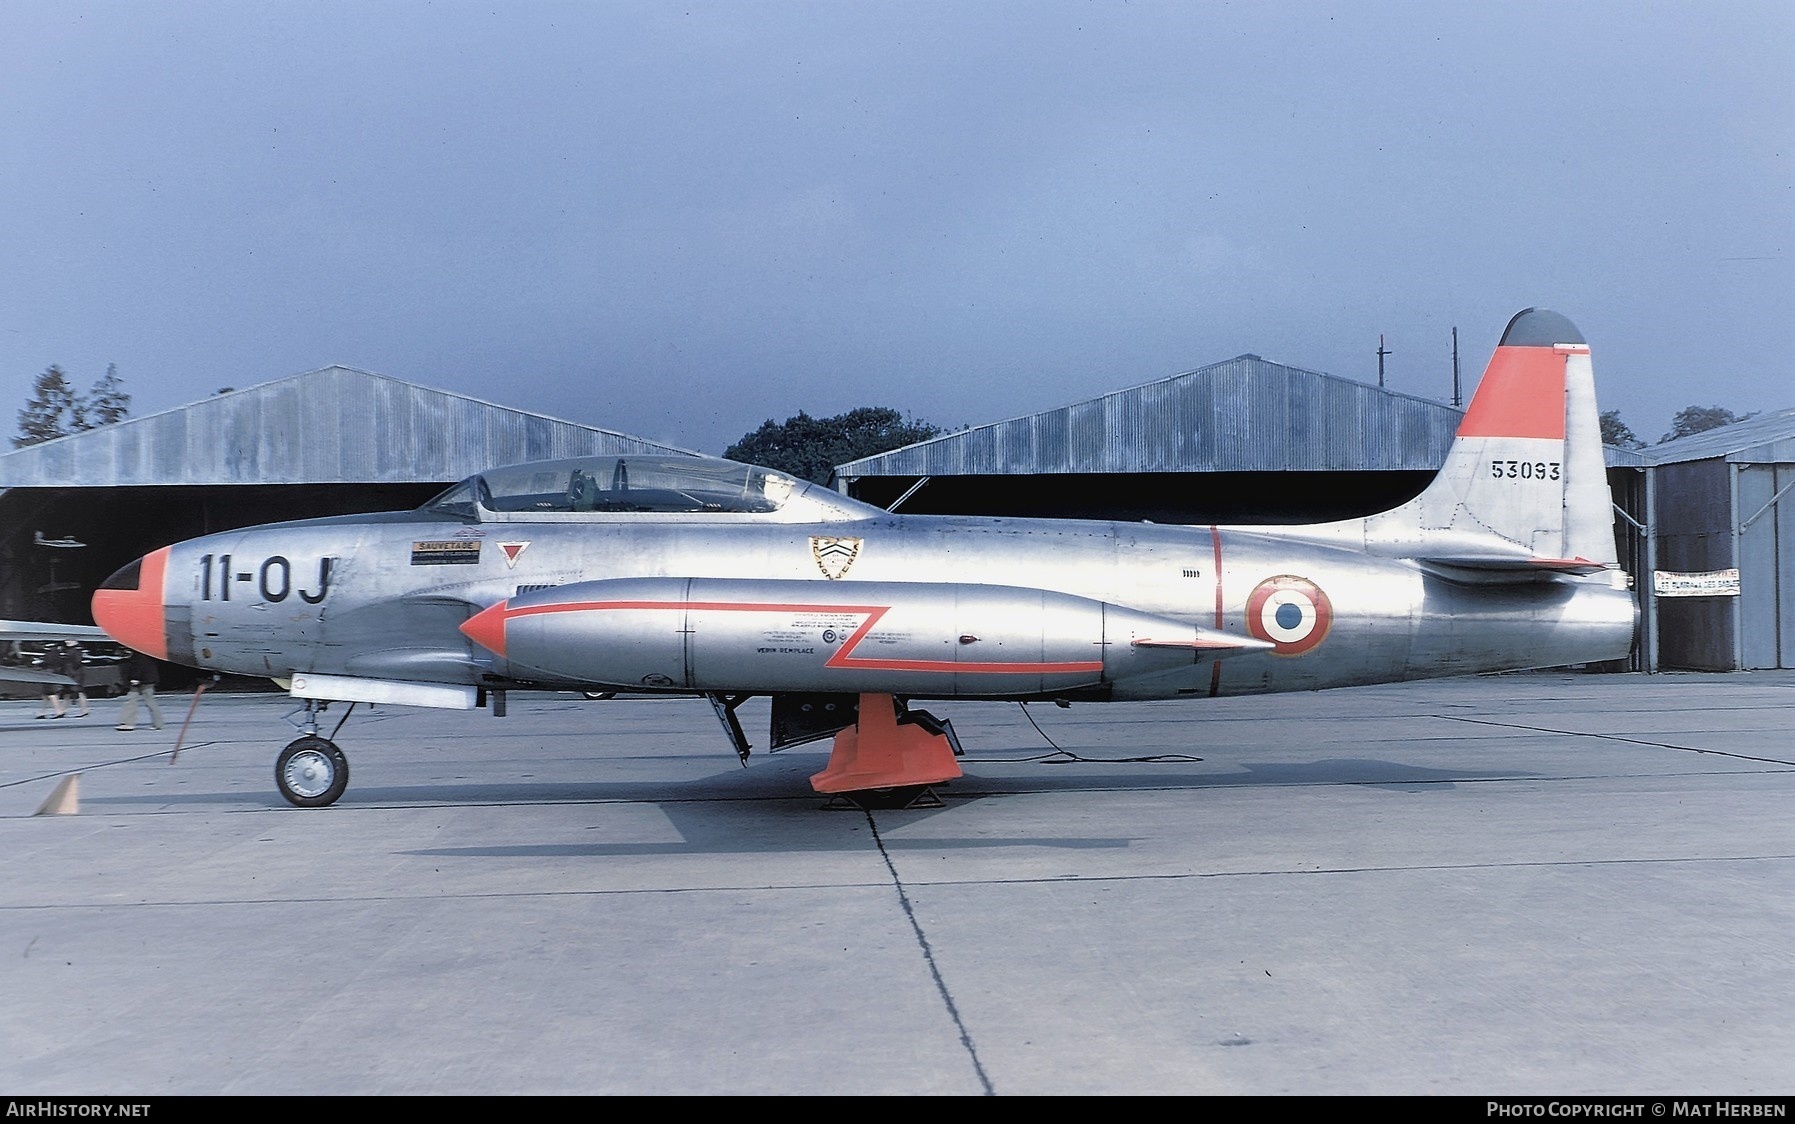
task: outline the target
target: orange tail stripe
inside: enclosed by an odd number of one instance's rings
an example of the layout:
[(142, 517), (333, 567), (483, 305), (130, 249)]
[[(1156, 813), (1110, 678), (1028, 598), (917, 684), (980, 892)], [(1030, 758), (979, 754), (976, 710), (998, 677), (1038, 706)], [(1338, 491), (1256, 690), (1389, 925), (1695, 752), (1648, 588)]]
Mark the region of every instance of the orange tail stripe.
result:
[(1565, 357), (1550, 347), (1498, 346), (1458, 430), (1459, 437), (1515, 437), (1563, 440), (1565, 436)]

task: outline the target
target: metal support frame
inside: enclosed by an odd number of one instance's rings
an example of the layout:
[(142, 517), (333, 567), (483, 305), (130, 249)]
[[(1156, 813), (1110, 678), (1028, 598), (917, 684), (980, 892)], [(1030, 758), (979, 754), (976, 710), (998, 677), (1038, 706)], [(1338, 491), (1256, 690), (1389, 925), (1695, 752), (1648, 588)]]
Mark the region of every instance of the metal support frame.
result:
[[(282, 716), (302, 736), (318, 736), (321, 715), (329, 708), (331, 700), (307, 698), (301, 700), (301, 707)], [(357, 704), (352, 702), (346, 707), (328, 739), (334, 741), (336, 735), (341, 729)]]
[[(1740, 464), (1728, 461), (1729, 500), (1729, 522), (1733, 522), (1729, 545), (1730, 563), (1737, 568), (1740, 562), (1740, 539), (1743, 527), (1735, 521), (1739, 507), (1739, 486)], [(1743, 669), (1745, 662), (1743, 636), (1744, 619), (1743, 614), (1743, 596), (1736, 596), (1731, 599), (1732, 640), (1733, 656), (1732, 670), (1737, 671)], [(1744, 581), (1743, 570), (1740, 581)]]
[[(1611, 505), (1615, 513), (1638, 533), (1641, 545), (1640, 559), (1646, 573), (1632, 575), (1643, 610), (1639, 644), (1642, 668), (1647, 673), (1656, 672), (1656, 601), (1653, 559), (1653, 539), (1650, 525), (1634, 518), (1616, 502)], [(1642, 472), (1644, 483), (1646, 516), (1649, 522), (1652, 515), (1650, 507), (1652, 492), (1650, 471)]]

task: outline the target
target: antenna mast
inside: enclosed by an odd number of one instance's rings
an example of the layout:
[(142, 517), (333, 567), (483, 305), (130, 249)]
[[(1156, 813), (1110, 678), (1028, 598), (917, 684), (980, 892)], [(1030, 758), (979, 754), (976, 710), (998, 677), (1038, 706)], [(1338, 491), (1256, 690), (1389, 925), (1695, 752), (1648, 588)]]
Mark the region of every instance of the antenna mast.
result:
[(1458, 342), (1456, 325), (1452, 329), (1452, 385), (1453, 389), (1452, 404), (1454, 408), (1462, 408)]

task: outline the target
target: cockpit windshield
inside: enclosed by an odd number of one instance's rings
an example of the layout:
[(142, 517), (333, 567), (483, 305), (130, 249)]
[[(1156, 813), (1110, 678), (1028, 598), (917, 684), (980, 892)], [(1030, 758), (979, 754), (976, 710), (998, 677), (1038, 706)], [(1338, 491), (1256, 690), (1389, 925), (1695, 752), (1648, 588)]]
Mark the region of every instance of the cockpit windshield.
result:
[(695, 457), (620, 456), (575, 458), (522, 464), (495, 469), (463, 481), (423, 506), (425, 511), (471, 520), (495, 514), (514, 513), (520, 517), (612, 513), (769, 513), (778, 511), (792, 495), (798, 483), (782, 473), (729, 461)]

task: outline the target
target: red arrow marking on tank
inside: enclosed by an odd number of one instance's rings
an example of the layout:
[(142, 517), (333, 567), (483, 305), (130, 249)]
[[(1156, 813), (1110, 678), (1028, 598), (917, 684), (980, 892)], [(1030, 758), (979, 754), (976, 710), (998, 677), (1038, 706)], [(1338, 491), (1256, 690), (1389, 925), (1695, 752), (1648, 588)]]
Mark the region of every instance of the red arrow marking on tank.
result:
[(979, 673), (1002, 674), (1101, 672), (1102, 661), (1028, 662), (966, 662), (855, 657), (853, 651), (892, 607), (824, 604), (637, 601), (599, 601), (567, 603), (510, 608), (508, 602), (499, 602), (466, 621), (460, 629), (475, 642), (498, 655), (506, 656), (506, 626), (511, 619), (548, 614), (641, 610), (654, 611), (795, 612), (864, 614), (866, 619), (825, 662), (826, 667), (842, 669)]

